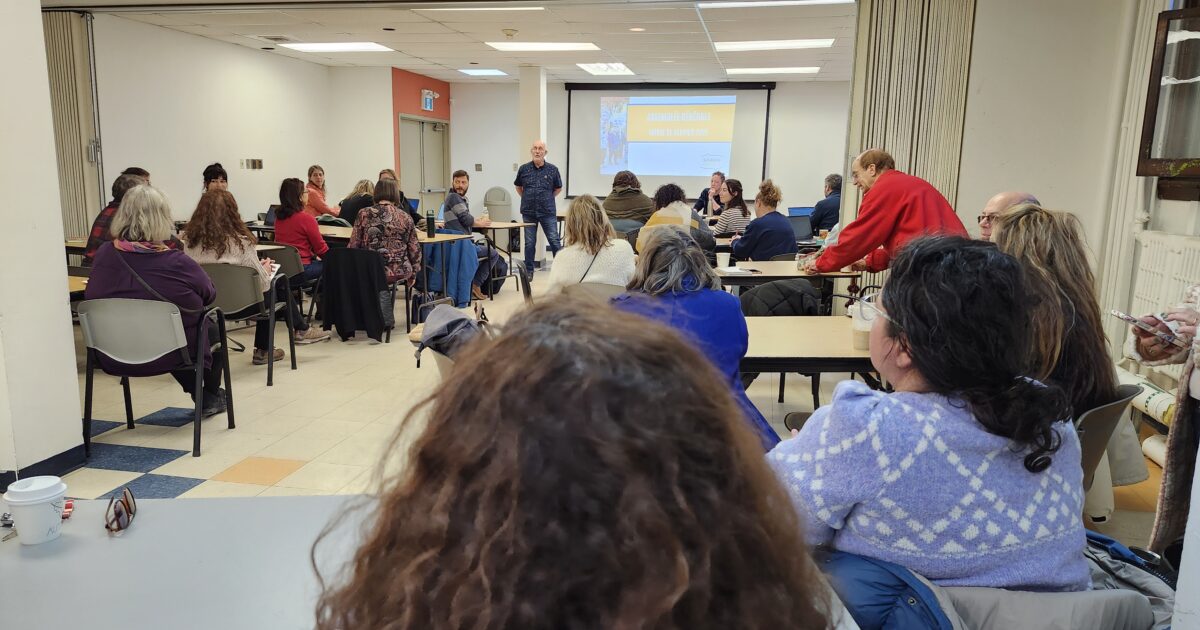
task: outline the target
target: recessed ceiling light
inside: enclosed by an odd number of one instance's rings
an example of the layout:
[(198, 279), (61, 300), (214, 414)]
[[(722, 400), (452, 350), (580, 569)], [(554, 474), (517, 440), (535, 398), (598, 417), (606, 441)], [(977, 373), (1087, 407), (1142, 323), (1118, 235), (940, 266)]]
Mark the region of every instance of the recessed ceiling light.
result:
[(810, 74), (819, 72), (820, 67), (767, 67), (763, 68), (726, 68), (727, 75), (747, 75), (770, 74)]
[(438, 8), (432, 8), (412, 9), (416, 11), (445, 12), (468, 11), (542, 11), (545, 7), (537, 6), (513, 7), (496, 6), (498, 7), (460, 7)]
[(372, 42), (333, 42), (329, 43), (303, 43), (281, 44), (282, 47), (302, 52), (316, 53), (349, 52), (395, 52), (391, 48)]
[(471, 76), (508, 76), (507, 73), (498, 69), (472, 68), (466, 69), (459, 69), (458, 72)]
[(715, 51), (722, 52), (755, 51), (825, 48), (831, 47), (835, 40), (831, 38), (829, 39), (768, 40), (737, 41), (725, 42), (714, 42)]
[(851, 4), (855, 0), (749, 0), (747, 1), (727, 1), (701, 2), (697, 3), (698, 8), (705, 9), (738, 8), (773, 7), (808, 5)]
[(663, 63), (674, 63), (674, 60), (663, 60)]
[(642, 27), (631, 27), (630, 29), (629, 27), (629, 31), (634, 32), (644, 32), (646, 29)]
[(578, 63), (577, 66), (592, 75), (599, 76), (632, 75), (636, 74), (622, 63)]
[(528, 42), (502, 41), (500, 42), (484, 42), (489, 46), (497, 50), (508, 52), (537, 52), (586, 51), (596, 51), (601, 49), (592, 43), (552, 42)]

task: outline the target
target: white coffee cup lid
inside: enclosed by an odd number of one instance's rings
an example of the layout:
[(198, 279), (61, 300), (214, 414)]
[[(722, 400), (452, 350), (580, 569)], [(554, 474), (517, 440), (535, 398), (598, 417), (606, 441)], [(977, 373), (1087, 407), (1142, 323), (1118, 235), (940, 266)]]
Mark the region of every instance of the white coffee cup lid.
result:
[(7, 491), (3, 496), (5, 502), (11, 506), (32, 504), (47, 501), (64, 495), (67, 488), (66, 484), (57, 476), (36, 476), (19, 480), (10, 484)]

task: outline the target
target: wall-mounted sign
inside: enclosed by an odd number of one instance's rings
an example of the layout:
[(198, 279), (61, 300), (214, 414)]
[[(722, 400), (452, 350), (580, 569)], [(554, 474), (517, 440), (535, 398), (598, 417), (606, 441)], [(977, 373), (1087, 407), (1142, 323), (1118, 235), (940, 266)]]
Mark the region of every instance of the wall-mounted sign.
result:
[(436, 96), (432, 90), (422, 89), (421, 94), (421, 109), (425, 111), (434, 111), (434, 100)]

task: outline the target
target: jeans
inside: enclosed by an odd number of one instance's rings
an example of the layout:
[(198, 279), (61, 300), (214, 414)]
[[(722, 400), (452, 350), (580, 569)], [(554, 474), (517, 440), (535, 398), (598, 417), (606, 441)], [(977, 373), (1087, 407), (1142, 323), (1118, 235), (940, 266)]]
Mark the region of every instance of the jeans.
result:
[(549, 242), (552, 254), (557, 254), (561, 248), (561, 244), (558, 232), (557, 216), (552, 212), (548, 214), (533, 215), (522, 213), (522, 221), (535, 224), (524, 228), (525, 252), (525, 264), (528, 275), (532, 276), (534, 269), (534, 260), (537, 241), (537, 226), (540, 224)]
[(495, 248), (491, 248), (485, 243), (475, 243), (477, 256), (481, 258), (486, 256), (488, 258), (480, 263), (472, 280), (473, 285), (483, 288), (486, 293), (486, 288), (484, 283), (488, 280), (499, 261), (499, 251)]
[(323, 261), (314, 259), (308, 264), (304, 266), (304, 271), (302, 275), (290, 277), (291, 288), (296, 288), (320, 277), (323, 273)]

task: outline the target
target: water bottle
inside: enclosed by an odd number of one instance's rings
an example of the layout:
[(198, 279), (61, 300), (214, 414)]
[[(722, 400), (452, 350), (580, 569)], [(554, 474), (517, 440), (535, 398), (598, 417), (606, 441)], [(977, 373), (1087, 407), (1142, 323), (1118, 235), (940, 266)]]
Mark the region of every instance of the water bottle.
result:
[(803, 266), (804, 256), (798, 251), (795, 258), (796, 266), (797, 270), (802, 270)]
[(436, 233), (436, 220), (432, 208), (428, 208), (425, 216), (426, 224), (426, 236), (431, 239), (435, 237)]
[(488, 209), (485, 205), (484, 208), (482, 212), (481, 219), (485, 221), (489, 221), (490, 219), (490, 214)]

